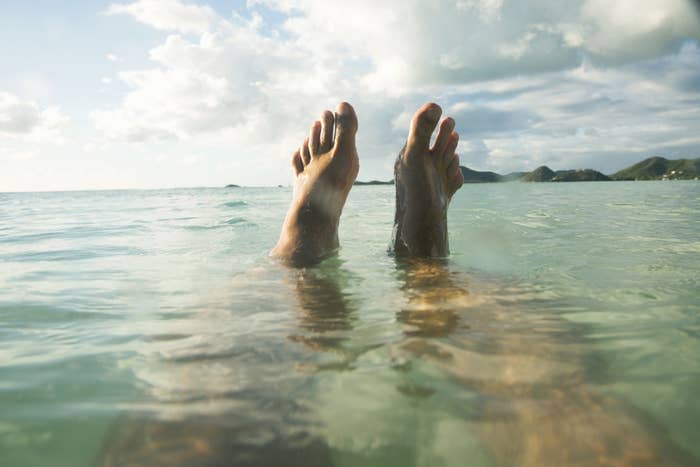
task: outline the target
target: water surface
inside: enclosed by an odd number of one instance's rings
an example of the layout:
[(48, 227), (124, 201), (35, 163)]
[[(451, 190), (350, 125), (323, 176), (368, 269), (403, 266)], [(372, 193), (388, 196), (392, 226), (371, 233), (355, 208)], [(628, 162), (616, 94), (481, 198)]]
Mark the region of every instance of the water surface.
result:
[(290, 195), (290, 189), (262, 188), (0, 194), (0, 466), (227, 465), (448, 466), (475, 465), (598, 465), (606, 462), (630, 465), (700, 464), (700, 231), (700, 182), (621, 182), (594, 183), (466, 185), (454, 198), (449, 216), (452, 257), (446, 262), (401, 264), (386, 255), (394, 207), (393, 186), (355, 187), (341, 221), (339, 256), (306, 270), (287, 270), (265, 256), (276, 238)]

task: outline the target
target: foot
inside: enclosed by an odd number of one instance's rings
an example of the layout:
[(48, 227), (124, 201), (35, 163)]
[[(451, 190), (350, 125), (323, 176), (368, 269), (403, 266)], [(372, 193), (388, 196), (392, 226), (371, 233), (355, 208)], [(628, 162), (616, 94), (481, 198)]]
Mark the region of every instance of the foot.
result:
[(297, 266), (303, 266), (315, 263), (329, 256), (336, 251), (339, 245), (337, 230), (340, 216), (348, 194), (359, 172), (359, 162), (355, 142), (355, 136), (358, 126), (357, 118), (353, 109), (348, 103), (340, 103), (334, 114), (328, 110), (323, 113), (320, 120), (313, 123), (309, 135), (292, 157), (292, 167), (294, 175), (293, 199), (285, 219), (278, 243), (270, 254)]
[(437, 104), (429, 103), (420, 108), (412, 119), (408, 139), (395, 164), (396, 208), (394, 230), (390, 249), (396, 256), (423, 257), (443, 257), (449, 254), (447, 227), (447, 212), (452, 196), (462, 185), (464, 181), (459, 165), (459, 159), (455, 152), (459, 139), (458, 134), (454, 132), (455, 122), (449, 117), (443, 120), (433, 147), (430, 147), (430, 139), (439, 121), (442, 110)]

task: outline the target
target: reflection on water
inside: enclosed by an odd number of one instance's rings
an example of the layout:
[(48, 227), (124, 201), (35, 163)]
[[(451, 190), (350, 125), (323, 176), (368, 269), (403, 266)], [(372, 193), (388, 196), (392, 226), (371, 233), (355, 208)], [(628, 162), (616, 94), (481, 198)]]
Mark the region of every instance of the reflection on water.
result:
[[(245, 291), (252, 279), (282, 288), (279, 297), (296, 299), (289, 324), (283, 313), (279, 320), (287, 327), (286, 342), (261, 339), (259, 351), (280, 346), (274, 358), (241, 359), (237, 351), (182, 360), (168, 367), (168, 376), (157, 384), (182, 387), (182, 378), (196, 378), (188, 383), (189, 397), (176, 402), (188, 410), (172, 412), (166, 399), (152, 406), (150, 411), (124, 417), (117, 425), (98, 464), (111, 467), (133, 465), (164, 466), (209, 465), (213, 466), (446, 465), (462, 465), (465, 450), (457, 451), (451, 459), (443, 453), (422, 454), (419, 448), (403, 445), (410, 432), (429, 429), (433, 452), (444, 420), (452, 418), (458, 437), (473, 437), (478, 445), (470, 447), (480, 464), (529, 466), (596, 465), (644, 466), (659, 465), (693, 465), (693, 459), (672, 443), (662, 428), (630, 405), (592, 389), (597, 362), (585, 353), (586, 343), (572, 326), (550, 311), (553, 306), (518, 288), (476, 279), (452, 268), (444, 261), (409, 261), (396, 263), (397, 307), (394, 311), (399, 332), (387, 343), (355, 337), (361, 298), (347, 291), (357, 279), (335, 258), (316, 267), (302, 270), (262, 271), (244, 277), (240, 288)], [(393, 435), (371, 427), (383, 410), (367, 409), (378, 404), (416, 412), (393, 421), (411, 420)], [(459, 391), (465, 391), (467, 405), (449, 414), (419, 405), (446, 395), (442, 386), (451, 384), (449, 397), (460, 400)], [(341, 415), (346, 410), (362, 413), (368, 425), (365, 435), (373, 440), (368, 444), (359, 435), (350, 449), (342, 439), (354, 426)], [(383, 390), (383, 400), (359, 400), (351, 395), (363, 385), (385, 386), (386, 370), (397, 374), (393, 393)], [(357, 387), (336, 387), (331, 406), (323, 388), (335, 375), (361, 373)], [(208, 310), (203, 318), (225, 329), (233, 323)], [(379, 351), (389, 356), (368, 366), (362, 360)], [(275, 368), (281, 373), (277, 379), (268, 376)], [(238, 380), (245, 366), (250, 374)], [(345, 431), (340, 440), (332, 432)], [(431, 455), (440, 461), (424, 461)], [(200, 395), (192, 389), (201, 384)]]
[[(443, 262), (412, 262), (402, 267), (409, 307), (398, 313), (399, 320), (411, 326), (404, 332), (410, 337), (398, 346), (416, 358), (428, 360), (461, 383), (478, 391), (480, 400), (479, 415), (470, 425), (498, 465), (540, 466), (587, 465), (624, 465), (628, 466), (693, 465), (693, 459), (673, 445), (663, 430), (638, 411), (620, 401), (596, 392), (588, 385), (592, 362), (587, 362), (582, 340), (571, 326), (551, 313), (544, 314), (539, 303), (521, 295), (516, 301), (517, 307), (507, 306), (504, 293), (486, 290), (491, 296), (471, 297), (466, 288), (469, 282), (465, 275), (453, 272)], [(437, 340), (433, 337), (449, 338)]]
[(349, 273), (340, 267), (338, 260), (334, 258), (315, 268), (305, 269), (294, 273), (296, 282), (294, 286), (300, 312), (298, 327), (303, 333), (289, 335), (290, 339), (300, 342), (310, 349), (318, 351), (335, 352), (342, 355), (344, 351), (342, 344), (349, 339), (348, 331), (352, 331), (355, 307), (352, 303), (352, 298), (343, 291), (343, 283), (350, 280)]

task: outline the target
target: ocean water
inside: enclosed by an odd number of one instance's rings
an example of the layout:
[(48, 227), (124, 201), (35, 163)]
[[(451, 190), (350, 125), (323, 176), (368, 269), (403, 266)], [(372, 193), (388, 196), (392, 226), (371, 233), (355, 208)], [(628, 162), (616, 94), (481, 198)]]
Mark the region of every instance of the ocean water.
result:
[(0, 194), (0, 466), (299, 466), (700, 465), (700, 182), (650, 182), (466, 185), (454, 198), (449, 215), (451, 256), (448, 261), (401, 263), (386, 255), (393, 216), (393, 186), (355, 187), (341, 219), (340, 254), (315, 267), (296, 271), (279, 265), (265, 256), (276, 239), (291, 193), (289, 188), (193, 189)]

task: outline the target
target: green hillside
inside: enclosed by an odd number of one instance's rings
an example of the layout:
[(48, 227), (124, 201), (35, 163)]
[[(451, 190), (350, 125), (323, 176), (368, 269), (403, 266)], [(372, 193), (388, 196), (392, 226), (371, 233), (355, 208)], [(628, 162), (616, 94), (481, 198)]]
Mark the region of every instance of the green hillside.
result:
[(536, 169), (526, 174), (520, 178), (521, 181), (528, 182), (540, 182), (551, 181), (557, 174), (548, 167), (546, 166), (541, 166)]
[(464, 177), (464, 183), (486, 183), (499, 182), (503, 181), (503, 176), (499, 174), (493, 172), (487, 171), (479, 171), (473, 170), (463, 166), (460, 166), (460, 168)]
[(588, 181), (610, 181), (610, 178), (600, 172), (590, 169), (582, 169), (580, 170), (572, 170), (559, 173), (550, 181), (554, 182)]
[(669, 160), (662, 157), (651, 157), (631, 166), (617, 172), (610, 177), (614, 180), (650, 180), (673, 179), (693, 179), (700, 176), (700, 158), (694, 159), (687, 159)]

